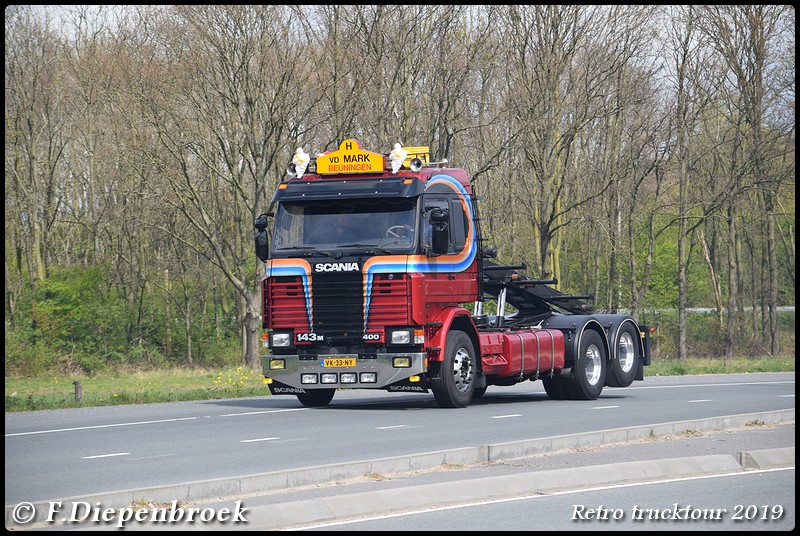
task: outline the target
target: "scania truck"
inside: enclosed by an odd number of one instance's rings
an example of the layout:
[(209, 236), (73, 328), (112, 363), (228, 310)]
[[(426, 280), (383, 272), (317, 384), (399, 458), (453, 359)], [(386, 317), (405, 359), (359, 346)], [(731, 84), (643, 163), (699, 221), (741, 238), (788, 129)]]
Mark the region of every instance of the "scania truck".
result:
[(593, 313), (589, 296), (573, 296), (556, 289), (557, 281), (538, 279), (525, 275), (525, 265), (502, 265), (482, 234), (478, 200), (465, 169), (450, 166), (447, 161), (431, 162), (428, 147), (405, 147), (400, 154), (365, 151), (357, 139), (346, 139), (333, 151), (295, 160), (287, 166), (287, 178), (277, 186), (269, 210), (254, 221), (256, 256), (266, 264), (262, 284), (262, 364), (264, 379), (272, 394), (293, 394), (304, 407), (328, 406), (338, 389), (376, 389), (397, 392), (431, 393), (440, 407), (464, 408), (492, 387), (541, 380), (549, 399), (596, 400), (605, 386), (626, 387), (643, 378), (643, 369), (650, 361), (649, 329), (623, 313)]

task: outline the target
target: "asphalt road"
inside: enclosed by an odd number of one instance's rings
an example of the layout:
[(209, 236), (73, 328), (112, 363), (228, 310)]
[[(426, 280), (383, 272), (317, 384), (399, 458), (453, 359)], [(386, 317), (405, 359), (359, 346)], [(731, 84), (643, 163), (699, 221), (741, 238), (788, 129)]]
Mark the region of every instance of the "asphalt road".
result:
[[(752, 425), (652, 436), (636, 441), (572, 448), (498, 462), (467, 465), (441, 465), (432, 469), (384, 474), (363, 474), (314, 485), (301, 485), (288, 489), (198, 501), (135, 503), (136, 507), (150, 506), (149, 512), (166, 511), (165, 518), (171, 515), (187, 518), (191, 511), (218, 514), (240, 512), (241, 518), (227, 517), (223, 522), (179, 519), (175, 523), (161, 519), (138, 522), (113, 513), (107, 522), (93, 520), (107, 503), (102, 495), (74, 503), (66, 501), (38, 508), (52, 510), (55, 523), (10, 524), (7, 516), (7, 526), (45, 530), (116, 530), (120, 525), (130, 530), (323, 530), (327, 531), (466, 530), (574, 530), (756, 530), (760, 531), (791, 530), (795, 521), (794, 423)], [(63, 523), (77, 512), (80, 523)]]
[[(218, 497), (258, 497), (280, 492), (283, 500), (290, 500), (292, 491), (307, 486), (320, 486), (366, 474), (398, 474), (417, 471), (436, 476), (440, 467), (491, 465), (494, 469), (505, 460), (573, 448), (592, 448), (606, 444), (632, 443), (643, 438), (679, 433), (692, 428), (699, 430), (730, 429), (759, 421), (761, 414), (785, 423), (794, 421), (794, 374), (758, 374), (738, 376), (704, 376), (673, 378), (651, 378), (622, 390), (607, 389), (596, 402), (549, 401), (536, 383), (519, 388), (498, 388), (464, 410), (442, 410), (424, 395), (391, 395), (381, 392), (357, 391), (338, 393), (331, 407), (306, 411), (290, 397), (77, 410), (23, 414), (6, 414), (6, 498), (8, 526), (10, 508), (18, 501), (44, 501), (72, 496), (119, 507), (145, 495), (159, 501), (179, 500), (186, 504)], [(74, 435), (96, 451), (126, 443), (124, 452), (157, 447), (167, 450), (189, 445), (183, 454), (191, 460), (204, 460), (188, 479), (175, 462), (180, 454), (159, 456), (123, 455), (87, 459), (113, 461), (127, 469), (129, 478), (115, 481), (123, 471), (89, 470), (84, 491), (57, 494), (53, 491), (75, 461), (77, 446)], [(242, 457), (230, 445), (270, 445), (262, 451), (272, 470), (264, 472), (261, 466), (241, 468)], [(207, 478), (204, 468), (222, 459), (238, 463), (236, 473)], [(147, 486), (130, 485), (140, 476), (159, 472), (164, 484)], [(51, 492), (50, 496), (23, 498), (27, 488), (35, 489), (40, 485)], [(250, 429), (254, 423), (267, 424), (267, 433), (256, 437)], [(24, 471), (40, 462), (45, 466), (36, 479)], [(313, 442), (323, 428), (326, 441)], [(47, 447), (55, 460), (40, 457)], [(570, 465), (586, 454), (570, 455)], [(352, 450), (333, 448), (338, 444), (351, 446)], [(80, 480), (69, 484), (76, 490), (82, 485)], [(100, 481), (107, 489), (91, 489)], [(214, 414), (208, 408), (228, 410)], [(792, 429), (791, 445), (793, 458), (794, 435)]]
[(743, 530), (754, 531), (791, 531), (795, 525), (794, 491), (795, 479), (793, 469), (777, 469), (680, 478), (666, 478), (645, 482), (633, 482), (582, 489), (544, 493), (539, 491), (515, 497), (441, 506), (430, 509), (388, 514), (375, 514), (351, 521), (341, 521), (309, 525), (305, 530), (348, 531), (540, 531), (544, 528), (548, 531), (702, 531)]

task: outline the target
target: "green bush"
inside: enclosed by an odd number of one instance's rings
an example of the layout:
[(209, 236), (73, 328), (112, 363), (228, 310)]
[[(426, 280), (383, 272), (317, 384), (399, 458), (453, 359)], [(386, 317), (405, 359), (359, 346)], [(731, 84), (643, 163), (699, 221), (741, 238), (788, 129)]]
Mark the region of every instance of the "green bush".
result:
[(5, 367), (6, 375), (15, 375), (23, 377), (32, 377), (39, 376), (56, 366), (60, 359), (57, 351), (46, 344), (43, 340), (35, 338), (21, 330), (10, 330), (6, 325), (5, 338)]
[(143, 345), (136, 345), (129, 351), (129, 362), (136, 366), (144, 368), (155, 368), (166, 367), (168, 364), (168, 360), (158, 349)]
[(205, 341), (195, 360), (195, 364), (207, 368), (234, 368), (240, 365), (242, 361), (242, 355), (241, 340), (232, 338), (224, 338), (219, 340), (213, 339)]
[[(724, 356), (727, 324), (720, 326), (717, 313), (692, 313), (687, 314), (687, 352), (689, 357), (712, 358)], [(679, 331), (677, 311), (655, 313), (643, 313), (640, 317), (641, 323), (654, 327), (656, 331), (651, 335), (651, 352), (654, 357), (668, 359), (679, 356), (678, 347)], [(751, 316), (746, 316), (746, 321), (742, 323), (734, 341), (733, 355), (745, 357), (758, 357), (769, 355), (769, 340), (762, 340), (761, 332), (754, 332), (753, 323)], [(783, 312), (778, 314), (778, 322), (779, 356), (794, 355), (795, 335), (795, 312)], [(760, 326), (760, 319), (756, 325)]]
[(102, 356), (94, 355), (81, 354), (75, 357), (75, 362), (85, 374), (89, 376), (114, 369), (113, 363)]

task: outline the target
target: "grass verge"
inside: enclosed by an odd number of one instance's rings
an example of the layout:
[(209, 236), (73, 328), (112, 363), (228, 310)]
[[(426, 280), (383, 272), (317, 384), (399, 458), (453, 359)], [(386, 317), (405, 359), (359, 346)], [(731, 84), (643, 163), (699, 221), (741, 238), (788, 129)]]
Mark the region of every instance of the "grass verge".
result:
[[(261, 373), (240, 367), (235, 369), (218, 370), (177, 368), (162, 370), (127, 372), (89, 376), (54, 376), (30, 378), (5, 377), (5, 412), (99, 406), (152, 403), (264, 396), (269, 395), (269, 389), (261, 383)], [(80, 400), (76, 400), (75, 381), (80, 381), (82, 393)]]
[[(235, 369), (216, 370), (202, 369), (175, 369), (144, 371), (125, 371), (113, 374), (100, 374), (92, 376), (54, 376), (30, 378), (5, 377), (5, 411), (9, 412), (84, 407), (250, 397), (269, 396), (269, 389), (261, 383), (261, 372), (240, 367)], [(645, 367), (645, 376), (668, 376), (702, 374), (774, 372), (795, 372), (795, 358), (765, 358), (739, 358), (726, 360), (720, 359), (654, 360), (649, 367)], [(82, 390), (81, 401), (76, 400), (74, 381), (80, 381)]]

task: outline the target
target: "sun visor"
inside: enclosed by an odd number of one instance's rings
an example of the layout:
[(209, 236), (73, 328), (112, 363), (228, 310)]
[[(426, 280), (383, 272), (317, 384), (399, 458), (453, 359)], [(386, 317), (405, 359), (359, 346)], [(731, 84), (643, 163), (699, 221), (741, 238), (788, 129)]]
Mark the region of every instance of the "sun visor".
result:
[(425, 185), (421, 180), (410, 177), (398, 177), (387, 179), (369, 179), (361, 178), (349, 180), (340, 180), (332, 179), (303, 181), (296, 179), (282, 183), (274, 194), (272, 201), (299, 201), (321, 199), (364, 198), (373, 197), (384, 198), (388, 197), (409, 198), (418, 196), (423, 193)]

